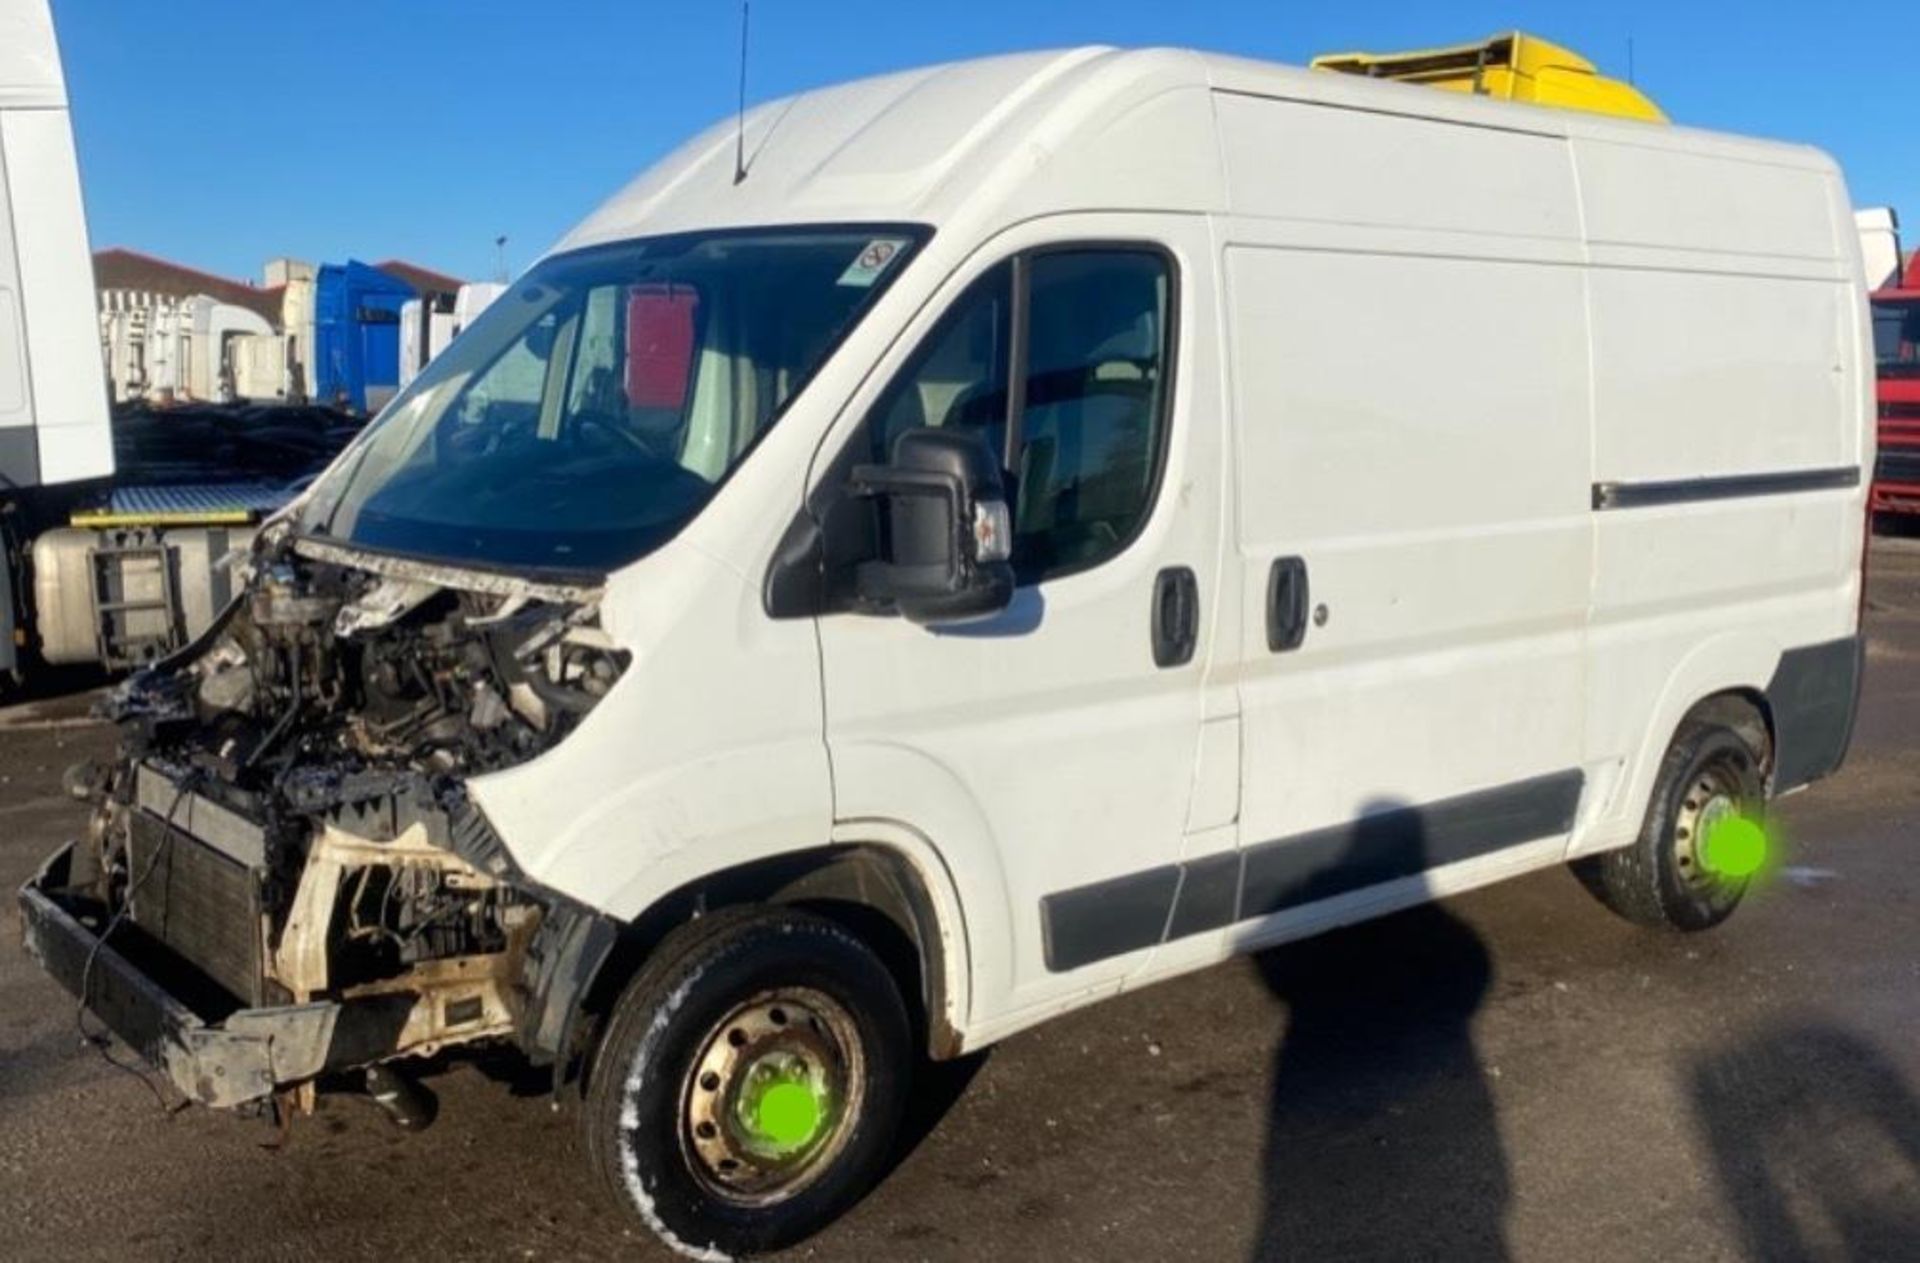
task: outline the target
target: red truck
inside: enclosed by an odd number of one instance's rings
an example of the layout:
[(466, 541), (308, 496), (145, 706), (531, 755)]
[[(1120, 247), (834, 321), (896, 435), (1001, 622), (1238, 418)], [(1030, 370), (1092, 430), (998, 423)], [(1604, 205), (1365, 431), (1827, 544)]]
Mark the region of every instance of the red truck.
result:
[(1920, 253), (1908, 260), (1903, 277), (1894, 285), (1875, 291), (1871, 301), (1877, 364), (1878, 437), (1879, 451), (1870, 501), (1875, 512), (1920, 515)]

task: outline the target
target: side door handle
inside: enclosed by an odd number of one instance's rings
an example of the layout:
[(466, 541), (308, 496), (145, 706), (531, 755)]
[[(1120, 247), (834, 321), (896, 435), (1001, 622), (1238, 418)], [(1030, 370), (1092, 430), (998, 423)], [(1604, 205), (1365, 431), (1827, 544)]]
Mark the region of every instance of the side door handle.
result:
[(1191, 661), (1196, 647), (1199, 621), (1197, 580), (1193, 571), (1187, 566), (1163, 568), (1156, 576), (1151, 617), (1153, 655), (1156, 666), (1163, 668), (1179, 667)]
[(1279, 557), (1271, 565), (1267, 592), (1267, 638), (1269, 650), (1276, 653), (1297, 650), (1304, 641), (1309, 618), (1310, 596), (1307, 566), (1302, 557)]

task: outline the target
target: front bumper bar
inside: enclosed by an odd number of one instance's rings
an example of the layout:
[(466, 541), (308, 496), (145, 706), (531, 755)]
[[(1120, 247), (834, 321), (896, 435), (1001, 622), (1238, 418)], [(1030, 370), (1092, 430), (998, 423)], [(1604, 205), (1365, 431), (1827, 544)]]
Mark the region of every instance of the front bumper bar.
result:
[(344, 1003), (322, 1002), (237, 1010), (212, 1024), (168, 992), (71, 912), (60, 894), (69, 887), (73, 849), (70, 843), (49, 859), (37, 876), (20, 890), (24, 944), (30, 956), (188, 1098), (213, 1107), (241, 1106), (329, 1071), (367, 1064), (392, 1053), (415, 998), (410, 995), (387, 996)]

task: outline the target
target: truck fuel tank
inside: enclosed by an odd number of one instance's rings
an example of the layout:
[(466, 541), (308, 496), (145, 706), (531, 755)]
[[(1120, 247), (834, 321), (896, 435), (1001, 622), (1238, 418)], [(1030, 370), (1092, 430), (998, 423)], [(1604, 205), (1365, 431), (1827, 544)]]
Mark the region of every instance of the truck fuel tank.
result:
[(248, 549), (257, 528), (250, 524), (169, 527), (62, 528), (44, 532), (33, 541), (31, 552), (36, 623), (41, 658), (52, 665), (97, 662), (112, 668), (138, 666), (164, 655), (204, 629), (233, 596), (229, 556)]

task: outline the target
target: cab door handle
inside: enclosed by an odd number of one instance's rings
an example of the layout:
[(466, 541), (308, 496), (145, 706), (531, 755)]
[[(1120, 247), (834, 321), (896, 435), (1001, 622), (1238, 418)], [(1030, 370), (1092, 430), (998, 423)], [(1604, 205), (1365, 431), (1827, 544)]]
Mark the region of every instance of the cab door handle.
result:
[(1310, 594), (1307, 566), (1302, 557), (1280, 557), (1271, 564), (1267, 592), (1267, 638), (1269, 650), (1276, 653), (1294, 651), (1303, 643), (1309, 618)]
[(1155, 665), (1161, 668), (1178, 667), (1191, 661), (1196, 647), (1198, 628), (1198, 581), (1190, 568), (1182, 566), (1163, 569), (1156, 577), (1151, 615), (1152, 646)]

